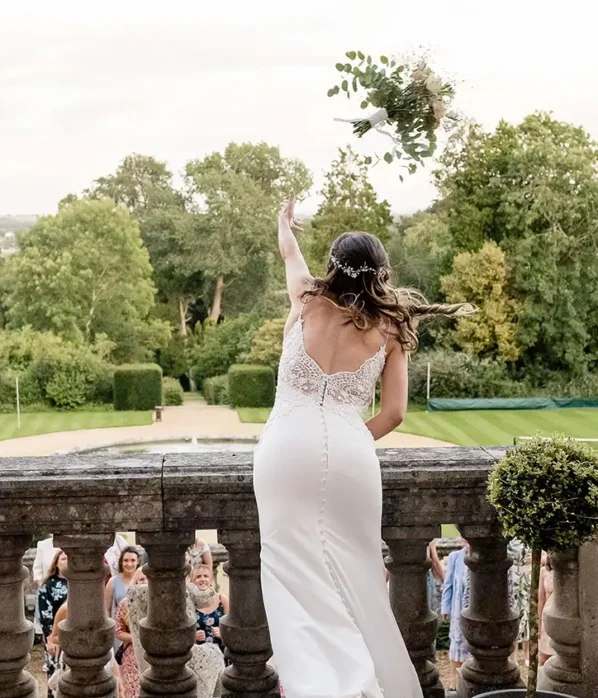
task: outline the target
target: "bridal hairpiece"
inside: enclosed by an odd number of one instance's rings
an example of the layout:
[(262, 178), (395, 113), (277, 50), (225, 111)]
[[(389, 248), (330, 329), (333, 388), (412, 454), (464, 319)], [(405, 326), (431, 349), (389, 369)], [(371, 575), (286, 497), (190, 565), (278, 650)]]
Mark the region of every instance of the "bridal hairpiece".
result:
[(349, 265), (344, 264), (333, 255), (331, 255), (330, 260), (335, 269), (340, 270), (344, 273), (353, 278), (357, 278), (361, 273), (365, 273), (369, 272), (378, 274), (382, 271), (368, 266), (365, 263), (359, 267), (355, 268)]

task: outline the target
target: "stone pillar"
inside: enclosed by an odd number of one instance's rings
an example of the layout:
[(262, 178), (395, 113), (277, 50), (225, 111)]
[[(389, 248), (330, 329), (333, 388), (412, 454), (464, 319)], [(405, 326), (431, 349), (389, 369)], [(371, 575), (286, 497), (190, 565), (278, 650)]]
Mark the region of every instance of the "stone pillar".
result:
[(468, 698), (487, 692), (521, 686), (519, 667), (510, 658), (517, 636), (520, 618), (510, 604), (508, 576), (512, 562), (507, 553), (507, 545), (497, 524), (489, 525), (464, 525), (459, 527), (462, 535), (470, 543), (470, 553), (465, 560), (470, 572), (470, 605), (462, 611), (462, 628), (470, 653), (459, 673), (457, 691), (460, 698)]
[(392, 609), (404, 639), (421, 684), (425, 698), (444, 698), (445, 692), (439, 678), (439, 673), (434, 661), (438, 619), (437, 614), (428, 607), (427, 574), (431, 566), (427, 553), (427, 549), (429, 542), (440, 535), (440, 526), (420, 527), (384, 528), (382, 534), (389, 548), (389, 557), (386, 561), (386, 565), (391, 574), (390, 581), (390, 600)]
[(140, 622), (140, 640), (150, 667), (141, 678), (141, 698), (153, 698), (167, 696), (182, 698), (196, 698), (196, 677), (186, 665), (191, 657), (191, 649), (195, 643), (196, 619), (188, 616), (186, 598), (186, 578), (188, 567), (185, 562), (185, 551), (194, 542), (195, 533), (191, 530), (183, 532), (166, 532), (138, 533), (138, 541), (148, 553), (148, 563), (144, 568), (148, 578), (148, 616)]
[[(579, 583), (578, 550), (564, 553), (555, 553), (551, 555), (553, 570), (554, 589), (552, 606), (544, 612), (543, 621), (555, 653), (546, 663), (540, 676), (539, 687), (545, 690), (560, 692), (573, 696), (594, 696), (585, 692), (580, 663), (581, 637), (581, 623), (579, 613)], [(592, 662), (596, 664), (596, 655)], [(597, 582), (594, 578), (592, 586)]]
[(213, 564), (213, 570), (214, 584), (216, 591), (220, 590), (219, 570), (220, 566), (228, 561), (228, 553), (225, 547), (219, 543), (218, 544), (210, 546), (212, 554)]
[(581, 623), (581, 642), (580, 663), (584, 689), (583, 698), (589, 698), (598, 695), (598, 663), (596, 659), (598, 655), (598, 586), (595, 582), (598, 578), (598, 540), (583, 545), (579, 552), (579, 612)]
[(74, 534), (72, 535), (54, 535), (54, 544), (68, 555), (68, 567), (66, 573), (69, 588), (67, 603), (68, 612), (67, 619), (61, 623), (59, 630), (59, 641), (68, 668), (59, 685), (59, 698), (81, 698), (88, 695), (97, 698), (114, 698), (116, 694), (116, 683), (112, 674), (105, 668), (111, 657), (114, 622), (107, 617), (104, 604), (104, 581), (107, 571), (104, 561), (104, 554), (114, 540), (114, 534)]
[(37, 683), (25, 668), (29, 660), (29, 653), (34, 641), (34, 626), (26, 620), (24, 612), (23, 585), (28, 573), (22, 562), (23, 555), (31, 543), (31, 535), (15, 535), (13, 536), (0, 536), (0, 698), (38, 698)]
[(226, 655), (232, 662), (231, 666), (227, 667), (223, 678), (224, 696), (232, 698), (256, 698), (261, 695), (279, 696), (278, 677), (274, 669), (266, 663), (272, 655), (271, 644), (263, 602), (260, 578), (260, 540), (258, 531), (224, 530), (219, 533), (219, 539), (227, 549), (229, 554), (229, 562), (224, 566), (229, 577), (230, 613), (221, 620), (222, 636), (226, 649)]

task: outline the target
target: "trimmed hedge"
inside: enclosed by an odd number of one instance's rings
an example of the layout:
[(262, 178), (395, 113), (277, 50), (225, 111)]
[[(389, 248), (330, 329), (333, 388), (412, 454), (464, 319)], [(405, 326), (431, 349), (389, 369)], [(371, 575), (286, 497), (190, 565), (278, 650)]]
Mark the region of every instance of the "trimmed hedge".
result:
[(274, 405), (275, 389), (275, 379), (273, 370), (265, 366), (237, 364), (231, 367), (228, 372), (230, 404), (234, 407), (270, 407)]
[(164, 406), (179, 406), (183, 405), (184, 397), (184, 392), (181, 385), (178, 380), (169, 377), (163, 378), (163, 402)]
[(203, 383), (203, 394), (204, 398), (209, 405), (222, 405), (229, 404), (229, 380), (226, 374), (205, 379)]
[(116, 368), (114, 374), (114, 410), (152, 410), (157, 406), (162, 406), (162, 369), (156, 364), (135, 364), (133, 365), (124, 365)]
[(240, 355), (248, 350), (251, 342), (251, 337), (260, 321), (257, 316), (249, 315), (241, 315), (234, 319), (225, 321), (217, 325), (210, 321), (204, 321), (203, 342), (195, 347), (191, 353), (190, 362), (192, 367), (191, 373), (198, 390), (202, 390), (204, 379), (225, 374), (232, 365), (242, 362)]

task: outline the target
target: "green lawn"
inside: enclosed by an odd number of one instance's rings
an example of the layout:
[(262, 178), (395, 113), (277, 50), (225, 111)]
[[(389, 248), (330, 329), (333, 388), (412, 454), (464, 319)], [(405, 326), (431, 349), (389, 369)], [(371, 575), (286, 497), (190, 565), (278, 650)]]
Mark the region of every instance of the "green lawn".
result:
[(124, 411), (120, 412), (106, 411), (87, 412), (83, 411), (70, 412), (66, 411), (50, 411), (34, 413), (22, 413), (21, 418), (21, 430), (17, 429), (17, 420), (15, 414), (0, 414), (0, 440), (56, 432), (111, 427), (134, 426), (147, 425), (152, 423), (152, 411)]
[[(460, 445), (512, 445), (514, 437), (533, 436), (538, 432), (544, 436), (549, 436), (555, 432), (560, 432), (572, 437), (583, 438), (598, 438), (598, 409), (527, 410), (493, 411), (488, 410), (453, 412), (430, 412), (420, 411), (416, 408), (409, 410), (405, 421), (397, 431), (430, 437)], [(238, 410), (241, 421), (261, 423), (265, 422), (271, 410), (260, 408), (244, 408)]]

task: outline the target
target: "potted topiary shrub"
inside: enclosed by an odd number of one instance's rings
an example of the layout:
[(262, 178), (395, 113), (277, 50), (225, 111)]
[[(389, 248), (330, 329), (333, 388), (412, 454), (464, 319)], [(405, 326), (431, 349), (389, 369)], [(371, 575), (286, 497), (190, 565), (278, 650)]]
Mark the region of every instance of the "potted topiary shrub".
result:
[(598, 535), (598, 452), (583, 443), (558, 435), (549, 439), (538, 437), (513, 449), (496, 465), (489, 478), (489, 499), (495, 508), (507, 539), (519, 538), (532, 552), (532, 573), (529, 616), (530, 634), (530, 657), (527, 689), (500, 690), (483, 694), (477, 698), (562, 698), (563, 694), (537, 690), (538, 664), (538, 593), (542, 552), (563, 552), (575, 549)]

